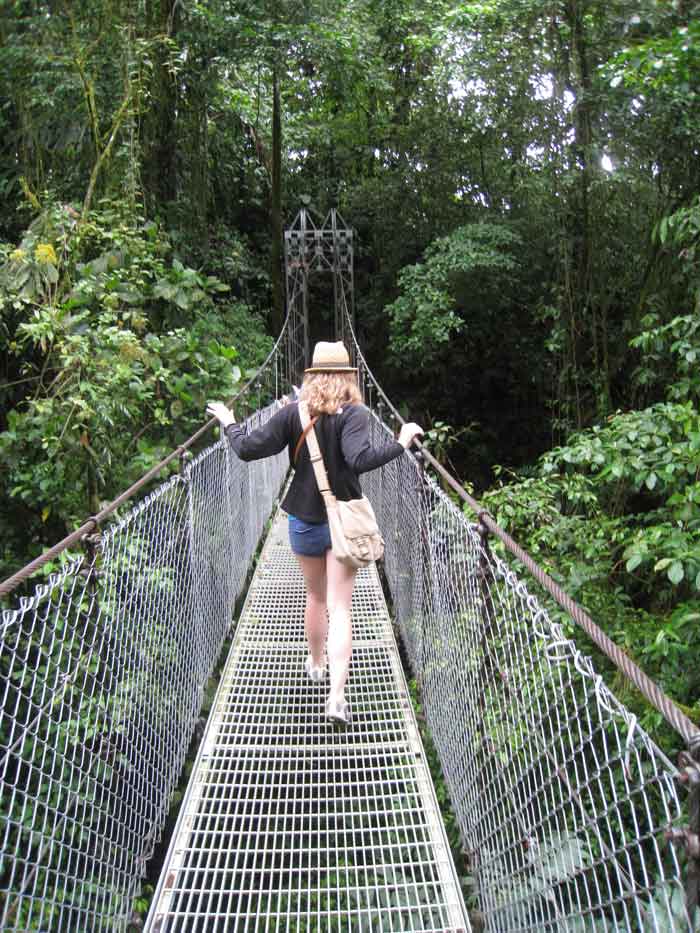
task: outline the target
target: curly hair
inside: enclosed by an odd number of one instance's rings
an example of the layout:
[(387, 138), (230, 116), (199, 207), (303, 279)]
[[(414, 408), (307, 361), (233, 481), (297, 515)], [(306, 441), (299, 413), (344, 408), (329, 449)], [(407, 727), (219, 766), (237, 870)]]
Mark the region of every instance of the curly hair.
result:
[(324, 413), (333, 414), (344, 405), (362, 402), (362, 398), (357, 382), (357, 378), (354, 372), (345, 373), (341, 372), (322, 372), (306, 374), (304, 378), (299, 398), (307, 402), (311, 418)]

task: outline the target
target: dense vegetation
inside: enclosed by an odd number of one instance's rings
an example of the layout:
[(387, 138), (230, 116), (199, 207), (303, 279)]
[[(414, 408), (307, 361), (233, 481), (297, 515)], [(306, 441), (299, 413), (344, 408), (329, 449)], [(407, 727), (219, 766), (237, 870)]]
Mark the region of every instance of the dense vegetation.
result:
[[(0, 11), (0, 440), (2, 576), (16, 568), (129, 483), (202, 420), (205, 398), (231, 394), (240, 375), (262, 358), (282, 318), (280, 231), (302, 203), (321, 214), (334, 205), (358, 231), (357, 314), (369, 358), (394, 398), (433, 429), (433, 443), (485, 497), (490, 509), (698, 719), (700, 544), (699, 298), (700, 190), (700, 3), (646, 0), (507, 0), (454, 4), (436, 0), (220, 0), (184, 5), (172, 0), (134, 4), (74, 0), (59, 8), (45, 0), (13, 0)], [(318, 303), (314, 331), (323, 336), (323, 307)]]

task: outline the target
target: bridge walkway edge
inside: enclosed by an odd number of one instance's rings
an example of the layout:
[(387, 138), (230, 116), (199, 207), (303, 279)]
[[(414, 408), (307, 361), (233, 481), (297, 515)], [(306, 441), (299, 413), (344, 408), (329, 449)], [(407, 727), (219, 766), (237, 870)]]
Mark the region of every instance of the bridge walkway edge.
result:
[(331, 725), (323, 715), (327, 683), (313, 684), (304, 673), (303, 581), (287, 541), (286, 516), (278, 509), (249, 588), (145, 926), (146, 933), (232, 933), (240, 931), (419, 931), (437, 933), (469, 933), (470, 927), (376, 566), (360, 571), (353, 596), (353, 655), (347, 694), (354, 716), (349, 730)]

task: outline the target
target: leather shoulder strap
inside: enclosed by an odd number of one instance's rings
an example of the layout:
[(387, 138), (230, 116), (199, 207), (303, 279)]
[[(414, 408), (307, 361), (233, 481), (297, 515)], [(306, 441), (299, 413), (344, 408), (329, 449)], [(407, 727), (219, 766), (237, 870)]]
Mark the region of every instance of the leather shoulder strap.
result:
[(301, 449), (309, 433), (313, 428), (313, 427), (318, 420), (318, 415), (316, 417), (310, 420), (303, 429), (302, 433), (297, 443), (294, 451), (293, 460), (294, 464), (296, 464)]
[(304, 402), (299, 402), (299, 408), (300, 418), (304, 430), (308, 429), (306, 441), (309, 448), (310, 457), (319, 490), (322, 496), (332, 502), (336, 499), (331, 490), (323, 459), (318, 442), (308, 410), (308, 405)]

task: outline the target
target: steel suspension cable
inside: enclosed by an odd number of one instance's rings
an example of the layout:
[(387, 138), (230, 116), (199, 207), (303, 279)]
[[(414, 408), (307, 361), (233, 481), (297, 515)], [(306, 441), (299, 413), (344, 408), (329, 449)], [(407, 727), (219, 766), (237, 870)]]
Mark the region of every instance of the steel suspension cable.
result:
[[(79, 527), (25, 566), (0, 583), (0, 597), (6, 596), (48, 563), (63, 552), (79, 543), (88, 535), (94, 532), (102, 522), (136, 494), (174, 460), (181, 457), (219, 421), (213, 416), (191, 436), (147, 472), (143, 476), (97, 513), (84, 521)], [(261, 365), (231, 400), (231, 406), (240, 400), (259, 379), (279, 353), (288, 330), (290, 315), (289, 309), (282, 329), (272, 349)]]
[[(565, 929), (690, 930), (698, 899), (700, 771), (686, 750), (675, 768), (602, 678), (508, 558), (511, 553), (545, 585), (522, 551), (426, 449), (367, 474), (363, 483), (386, 535), (384, 573), (407, 660), (420, 688), (422, 712), (439, 757), (486, 928), (506, 933)], [(2, 813), (4, 872), (1, 929), (125, 931), (144, 871), (163, 826), (209, 681), (247, 584), (251, 561), (289, 469), (287, 450), (268, 460), (242, 463), (223, 438), (185, 461), (185, 444), (175, 449), (181, 468), (95, 535), (82, 539), (87, 554), (74, 556), (14, 610), (3, 612)], [(406, 765), (412, 757), (390, 720), (409, 699), (381, 697), (370, 687), (365, 706), (353, 695), (357, 717), (352, 733), (358, 755), (384, 759), (387, 743), (367, 744), (366, 724), (378, 725), (400, 755), (388, 778), (358, 764), (355, 753), (319, 783), (316, 752), (327, 755), (326, 737), (308, 757), (316, 713), (303, 713), (307, 686), (291, 698), (277, 663), (272, 674), (258, 599), (271, 600), (275, 632), (281, 619), (303, 640), (300, 613), (289, 611), (289, 598), (299, 599), (285, 570), (249, 587), (255, 610), (254, 649), (261, 663), (246, 664), (255, 685), (253, 710), (237, 676), (233, 681), (237, 713), (221, 711), (244, 741), (248, 766), (226, 744), (201, 743), (208, 776), (193, 781), (193, 795), (203, 803), (204, 824), (187, 828), (188, 844), (175, 843), (178, 867), (163, 878), (167, 898), (184, 897), (191, 921), (160, 920), (153, 929), (217, 926), (212, 910), (238, 929), (249, 906), (257, 930), (296, 915), (288, 892), (301, 889), (312, 914), (340, 917), (340, 927), (356, 929), (352, 914), (384, 927), (397, 925), (377, 914), (388, 898), (425, 909), (410, 893), (410, 877), (390, 869), (403, 829), (425, 825), (424, 811), (407, 796)], [(357, 807), (362, 865), (376, 864), (382, 873), (363, 895), (346, 861), (339, 863), (352, 889), (346, 899), (329, 901), (316, 869), (333, 874), (336, 864), (321, 861), (334, 839), (320, 830), (317, 807), (295, 811), (290, 847), (308, 849), (312, 876), (286, 874), (299, 859), (250, 862), (252, 836), (281, 839), (270, 819), (283, 829), (275, 781), (298, 802), (306, 783), (289, 763), (290, 737), (299, 727), (304, 761), (322, 811), (347, 781), (363, 796), (391, 793), (384, 826)], [(304, 269), (288, 279), (289, 304), (298, 304), (266, 375), (258, 375), (258, 407), (245, 421), (251, 431), (275, 416), (279, 385), (297, 379), (306, 340)], [(375, 379), (356, 341), (349, 308), (352, 285), (339, 276), (336, 310), (337, 340), (345, 336), (370, 410), (370, 436), (381, 447), (393, 433), (381, 417), (384, 404), (400, 424), (403, 420)], [(359, 641), (372, 634), (367, 663), (355, 657), (352, 689), (367, 690), (369, 670), (385, 670), (386, 660), (367, 612), (375, 597), (356, 605)], [(221, 806), (224, 784), (239, 805), (248, 775), (261, 793), (262, 812), (243, 806), (236, 824)], [(274, 720), (274, 751), (261, 753), (258, 711)], [(461, 929), (461, 923), (427, 916), (424, 923), (399, 922), (399, 928)], [(422, 831), (409, 839), (423, 879), (429, 879)], [(216, 876), (211, 895), (196, 894), (207, 859)], [(327, 830), (335, 836), (348, 830), (343, 813)], [(284, 663), (296, 679), (302, 667), (285, 652)], [(503, 540), (504, 555), (489, 548), (491, 531)], [(686, 846), (686, 859), (679, 863), (674, 847)], [(424, 460), (444, 482), (424, 472)], [(685, 799), (675, 784), (689, 784)], [(477, 514), (472, 521), (460, 501)]]
[[(523, 564), (538, 582), (587, 634), (598, 647), (625, 675), (683, 739), (693, 752), (700, 752), (700, 729), (650, 677), (613, 641), (605, 634), (580, 605), (576, 603), (496, 521), (480, 503), (466, 492), (458, 481), (449, 473), (420, 441), (416, 440), (415, 444), (422, 459), (427, 462), (470, 509), (476, 514), (479, 525), (499, 539), (507, 550)], [(375, 390), (398, 423), (403, 425), (405, 420), (393, 404), (369, 367), (361, 350), (344, 299), (343, 306), (346, 326), (351, 338), (355, 355)]]

